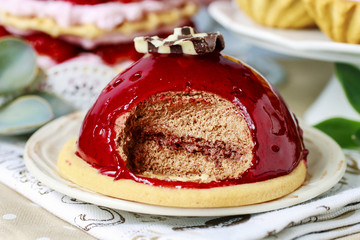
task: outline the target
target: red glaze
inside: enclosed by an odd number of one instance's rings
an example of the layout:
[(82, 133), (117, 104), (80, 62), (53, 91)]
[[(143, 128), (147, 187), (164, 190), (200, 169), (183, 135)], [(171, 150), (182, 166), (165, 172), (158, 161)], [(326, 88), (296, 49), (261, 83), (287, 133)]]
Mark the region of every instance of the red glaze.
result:
[[(141, 58), (143, 55), (136, 52), (133, 42), (129, 43), (125, 43), (113, 45), (107, 45), (98, 47), (91, 51), (83, 49), (80, 47), (66, 42), (57, 38), (53, 38), (47, 34), (41, 33), (35, 33), (37, 34), (32, 34), (23, 38), (29, 43), (33, 46), (37, 53), (48, 56), (56, 62), (60, 63), (75, 57), (84, 52), (91, 52), (101, 57), (104, 62), (110, 65), (116, 64), (124, 60), (130, 60), (135, 61)], [(5, 28), (0, 25), (0, 37), (3, 36), (10, 35)]]
[(4, 27), (0, 25), (0, 37), (6, 36), (10, 35)]
[[(217, 53), (203, 56), (163, 55), (148, 55), (138, 61), (108, 84), (86, 116), (82, 126), (78, 143), (78, 155), (101, 172), (117, 179), (130, 179), (151, 185), (184, 188), (208, 188), (261, 181), (287, 174), (297, 166), (300, 160), (306, 158), (307, 152), (303, 145), (302, 134), (296, 119), (277, 92), (267, 81), (247, 67)], [(211, 92), (220, 96), (234, 103), (241, 111), (249, 126), (255, 144), (253, 166), (238, 179), (231, 179), (219, 182), (201, 183), (161, 180), (136, 176), (126, 167), (124, 162), (116, 151), (114, 122), (118, 116), (129, 111), (141, 101), (156, 93), (170, 91), (191, 91), (191, 90)]]
[(47, 55), (57, 62), (60, 63), (65, 61), (78, 55), (81, 49), (80, 48), (68, 43), (52, 37), (46, 34), (41, 33), (37, 33), (29, 36), (23, 37), (27, 40), (26, 41), (30, 43), (39, 54)]
[(101, 57), (104, 62), (111, 65), (116, 64), (124, 60), (130, 60), (135, 61), (141, 58), (144, 54), (140, 54), (135, 50), (133, 42), (129, 43), (123, 43), (119, 44), (109, 45), (100, 46), (93, 50), (89, 51), (77, 46), (66, 42), (57, 38), (53, 38), (46, 34), (41, 33), (37, 33), (24, 37), (35, 49), (39, 54), (47, 55), (48, 56), (58, 63), (63, 62), (77, 56), (80, 52), (91, 52)]
[[(70, 59), (76, 57), (81, 53), (91, 52), (101, 57), (103, 61), (107, 64), (112, 65), (119, 63), (125, 60), (137, 61), (144, 55), (139, 53), (135, 49), (133, 42), (114, 44), (110, 44), (99, 46), (92, 50), (86, 50), (78, 46), (69, 43), (58, 38), (54, 38), (46, 34), (42, 33), (36, 33), (22, 38), (32, 45), (37, 52), (37, 53), (48, 56), (56, 62), (60, 63)], [(0, 25), (0, 37), (10, 35), (3, 26)], [(170, 33), (161, 33), (158, 37), (167, 37)], [(189, 26), (193, 26), (193, 23), (189, 21), (186, 25)]]
[(104, 62), (111, 65), (121, 62), (123, 60), (129, 60), (136, 61), (141, 58), (143, 54), (138, 53), (135, 49), (133, 42), (129, 43), (125, 43), (113, 45), (110, 45), (100, 46), (93, 50), (92, 52), (101, 57)]

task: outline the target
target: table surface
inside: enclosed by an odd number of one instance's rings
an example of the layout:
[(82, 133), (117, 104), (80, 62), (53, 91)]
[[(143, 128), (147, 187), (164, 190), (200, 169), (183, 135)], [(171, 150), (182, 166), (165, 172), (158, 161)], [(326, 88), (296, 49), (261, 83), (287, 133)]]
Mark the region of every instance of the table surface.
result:
[[(0, 183), (1, 200), (0, 198), (0, 239), (36, 239), (40, 240), (73, 239), (81, 240), (82, 239), (94, 239), (91, 235), (78, 229), (70, 224), (60, 219), (6, 186)], [(333, 73), (333, 64), (325, 62), (303, 59), (288, 58), (276, 60), (278, 63), (283, 66), (286, 72), (286, 80), (280, 85), (276, 87), (282, 95), (292, 111), (300, 118), (301, 118), (307, 109), (317, 97), (329, 80)], [(360, 235), (354, 235), (345, 239), (359, 239)]]

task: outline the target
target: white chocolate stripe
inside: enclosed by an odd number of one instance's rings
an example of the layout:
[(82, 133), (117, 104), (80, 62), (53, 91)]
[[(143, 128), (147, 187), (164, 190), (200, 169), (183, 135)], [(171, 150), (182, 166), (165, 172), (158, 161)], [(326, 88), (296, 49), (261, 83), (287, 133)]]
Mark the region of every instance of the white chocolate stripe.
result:
[(140, 53), (159, 53), (168, 54), (172, 53), (181, 54), (198, 55), (208, 53), (216, 50), (221, 51), (224, 47), (224, 41), (222, 35), (218, 33), (195, 33), (191, 27), (185, 27), (181, 28), (175, 28), (174, 33), (166, 38), (167, 39), (162, 39), (156, 36), (150, 37), (136, 37), (134, 40), (136, 50)]

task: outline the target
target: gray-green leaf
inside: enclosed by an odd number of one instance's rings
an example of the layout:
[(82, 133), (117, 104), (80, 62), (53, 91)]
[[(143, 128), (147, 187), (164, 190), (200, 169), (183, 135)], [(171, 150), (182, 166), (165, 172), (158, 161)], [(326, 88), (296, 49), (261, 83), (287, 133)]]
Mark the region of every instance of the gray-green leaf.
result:
[(0, 38), (0, 94), (6, 94), (15, 93), (23, 90), (32, 83), (37, 73), (37, 69), (36, 54), (34, 50), (30, 45), (25, 42), (15, 38), (11, 37)]
[(38, 96), (30, 95), (26, 95), (18, 98), (6, 105), (0, 108), (0, 135), (15, 135), (31, 133), (41, 126), (46, 123), (55, 117), (50, 106), (47, 101), (42, 98)]
[(47, 92), (39, 92), (41, 93), (37, 93), (37, 95), (45, 99), (51, 106), (54, 113), (55, 118), (68, 114), (74, 111), (75, 111), (75, 109), (72, 105), (53, 93)]

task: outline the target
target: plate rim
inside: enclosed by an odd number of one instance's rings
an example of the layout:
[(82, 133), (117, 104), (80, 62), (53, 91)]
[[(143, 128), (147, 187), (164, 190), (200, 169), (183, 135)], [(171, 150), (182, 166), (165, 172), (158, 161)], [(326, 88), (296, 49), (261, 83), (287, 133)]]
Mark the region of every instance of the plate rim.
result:
[[(318, 191), (303, 198), (292, 198), (291, 195), (295, 195), (305, 186), (302, 186), (297, 190), (282, 198), (268, 202), (245, 206), (235, 207), (205, 208), (184, 208), (159, 206), (119, 199), (103, 195), (81, 187), (63, 178), (58, 170), (55, 161), (55, 166), (57, 177), (61, 178), (61, 182), (53, 177), (41, 171), (36, 165), (33, 158), (36, 151), (33, 150), (42, 134), (49, 131), (57, 125), (66, 123), (75, 119), (81, 121), (85, 111), (83, 111), (70, 114), (57, 119), (47, 124), (34, 133), (27, 142), (25, 146), (25, 150), (24, 154), (25, 164), (30, 173), (46, 186), (53, 189), (58, 192), (85, 202), (125, 211), (147, 214), (170, 216), (195, 217), (224, 216), (258, 213), (270, 211), (292, 206), (304, 202), (317, 196), (325, 192), (335, 185), (342, 177), (345, 173), (346, 165), (345, 156), (342, 150), (336, 142), (320, 131), (312, 127), (303, 125), (301, 126), (305, 134), (312, 133), (319, 135), (322, 140), (327, 142), (328, 150), (333, 152), (333, 157), (341, 160), (337, 161), (338, 165), (338, 174), (325, 184), (317, 184)], [(285, 202), (285, 205), (280, 205), (281, 201)]]

